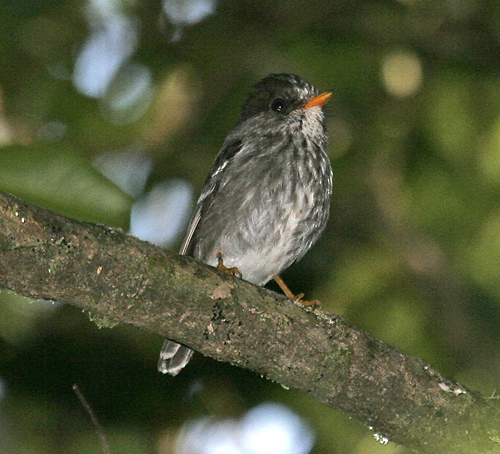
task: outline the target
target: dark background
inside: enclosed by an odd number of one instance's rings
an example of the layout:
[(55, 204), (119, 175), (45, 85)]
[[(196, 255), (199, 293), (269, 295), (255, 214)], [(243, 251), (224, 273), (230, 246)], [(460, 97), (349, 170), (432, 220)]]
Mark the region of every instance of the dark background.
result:
[[(322, 90), (333, 89), (334, 95), (328, 105), (331, 159), (335, 177), (330, 223), (319, 243), (283, 276), (293, 291), (322, 300), (322, 310), (335, 312), (381, 339), (427, 361), (470, 388), (494, 397), (500, 378), (500, 6), (495, 1), (275, 1), (124, 1), (2, 0), (0, 6), (0, 189), (65, 215), (128, 229), (131, 205), (162, 181), (184, 190), (189, 204), (171, 196), (171, 218), (190, 211), (224, 137), (234, 124), (250, 86), (271, 72), (296, 72)], [(314, 453), (403, 453), (399, 446), (378, 444), (370, 431), (356, 422), (292, 390), (286, 390), (254, 374), (198, 356), (176, 379), (156, 373), (156, 361), (162, 338), (127, 326), (100, 330), (85, 313), (61, 303), (31, 302), (8, 292), (0, 292), (0, 453), (101, 453), (93, 427), (70, 386), (77, 383), (97, 413), (115, 453), (170, 453), (181, 428), (185, 436), (190, 430), (185, 421), (211, 421), (209, 431), (196, 435), (202, 448), (178, 448), (181, 453), (211, 453), (209, 441), (225, 423), (239, 421), (248, 410), (266, 402), (280, 402), (296, 413), (315, 435)], [(153, 166), (145, 187), (127, 195), (95, 169), (114, 156), (135, 168), (134, 155)], [(173, 19), (173, 8), (181, 18), (204, 6), (212, 11), (184, 26)], [(186, 221), (181, 220), (166, 245), (176, 251)]]

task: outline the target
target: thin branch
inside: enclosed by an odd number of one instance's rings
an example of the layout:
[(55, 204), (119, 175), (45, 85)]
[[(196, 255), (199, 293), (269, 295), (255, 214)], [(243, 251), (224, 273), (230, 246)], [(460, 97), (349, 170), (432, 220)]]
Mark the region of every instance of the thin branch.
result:
[(90, 417), (100, 441), (102, 450), (103, 450), (104, 454), (111, 454), (107, 440), (107, 438), (103, 428), (100, 423), (92, 408), (79, 388), (77, 384), (71, 386), (83, 407)]
[[(499, 437), (500, 417), (498, 405), (444, 376), (422, 360), (406, 355), (348, 324), (341, 317), (312, 310), (285, 297), (229, 276), (190, 258), (174, 254), (110, 228), (75, 221), (27, 204), (14, 197), (0, 194), (0, 286), (29, 297), (59, 300), (115, 321), (134, 325), (185, 344), (207, 356), (252, 370), (288, 387), (293, 387), (363, 422), (381, 436), (422, 452), (445, 453), (493, 452), (497, 446), (491, 441)], [(156, 373), (152, 363), (150, 373)]]

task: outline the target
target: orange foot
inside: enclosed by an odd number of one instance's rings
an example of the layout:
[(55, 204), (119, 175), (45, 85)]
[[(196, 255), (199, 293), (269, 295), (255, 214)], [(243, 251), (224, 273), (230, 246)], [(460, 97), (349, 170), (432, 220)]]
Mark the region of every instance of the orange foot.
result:
[(299, 302), (305, 305), (310, 306), (315, 309), (320, 307), (320, 301), (318, 300), (311, 301), (303, 300), (304, 294), (302, 293), (298, 295), (294, 295), (279, 275), (274, 275), (274, 279), (279, 286), (287, 297), (294, 299)]
[(218, 262), (217, 268), (227, 274), (241, 278), (242, 278), (242, 275), (238, 268), (236, 267), (227, 268), (223, 263), (222, 254), (221, 252), (217, 252), (217, 256)]

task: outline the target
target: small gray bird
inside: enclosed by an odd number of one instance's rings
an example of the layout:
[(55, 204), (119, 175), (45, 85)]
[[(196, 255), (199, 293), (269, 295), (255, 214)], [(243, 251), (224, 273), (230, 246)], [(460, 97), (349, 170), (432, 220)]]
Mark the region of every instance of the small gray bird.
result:
[[(327, 224), (332, 186), (332, 172), (327, 152), (328, 141), (322, 107), (329, 99), (331, 92), (321, 93), (313, 86), (296, 75), (286, 74), (272, 74), (256, 84), (242, 107), (240, 121), (227, 137), (214, 163), (199, 199), (179, 254), (192, 256), (210, 265), (225, 268), (237, 268), (243, 279), (261, 287), (274, 277), (288, 296), (293, 296), (278, 275), (306, 253), (319, 237)], [(187, 364), (194, 352), (188, 347), (167, 339), (161, 350), (158, 368), (160, 372), (175, 375)]]

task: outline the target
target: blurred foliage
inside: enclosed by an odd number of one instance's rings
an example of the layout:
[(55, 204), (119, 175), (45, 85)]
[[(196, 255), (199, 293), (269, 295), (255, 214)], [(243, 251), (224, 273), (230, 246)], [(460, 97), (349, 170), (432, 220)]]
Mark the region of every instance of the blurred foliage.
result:
[[(92, 25), (88, 10), (96, 2), (51, 0), (3, 0), (0, 9), (0, 189), (70, 217), (126, 228), (132, 200), (90, 166), (99, 153), (129, 149), (145, 150), (156, 163), (150, 183), (166, 177), (188, 179), (199, 191), (221, 142), (238, 117), (239, 108), (251, 85), (270, 72), (295, 72), (321, 88), (335, 91), (329, 109), (330, 154), (336, 178), (330, 225), (318, 245), (284, 275), (292, 290), (323, 301), (323, 310), (339, 312), (352, 323), (411, 354), (418, 355), (465, 384), (489, 396), (500, 382), (500, 45), (500, 7), (488, 0), (316, 1), (271, 0), (218, 2), (214, 13), (190, 26), (173, 25), (163, 12), (161, 1), (110, 0), (107, 19), (118, 15), (140, 25), (130, 56), (104, 95), (90, 98), (77, 89), (73, 76), (78, 57), (102, 22)], [(236, 416), (265, 399), (285, 402), (313, 426), (317, 439), (313, 453), (391, 453), (404, 451), (391, 444), (379, 445), (369, 431), (347, 417), (293, 391), (287, 391), (248, 372), (199, 357), (175, 379), (156, 374), (156, 359), (162, 339), (129, 327), (100, 330), (78, 311), (61, 304), (42, 306), (3, 291), (0, 295), (0, 376), (3, 381), (0, 409), (0, 452), (63, 453), (99, 452), (94, 430), (70, 387), (77, 382), (104, 425), (114, 452), (167, 453), (178, 426), (200, 415)], [(131, 78), (140, 78), (146, 67), (150, 85), (135, 93), (128, 89)], [(126, 95), (137, 96), (120, 110)]]
[(127, 225), (132, 199), (92, 167), (91, 162), (80, 154), (74, 152), (71, 148), (62, 147), (57, 144), (45, 145), (38, 144), (31, 146), (6, 146), (1, 149), (0, 172), (1, 177), (0, 190), (14, 194), (21, 198), (43, 206), (56, 212), (61, 212), (74, 218), (92, 222), (97, 222), (109, 224)]

